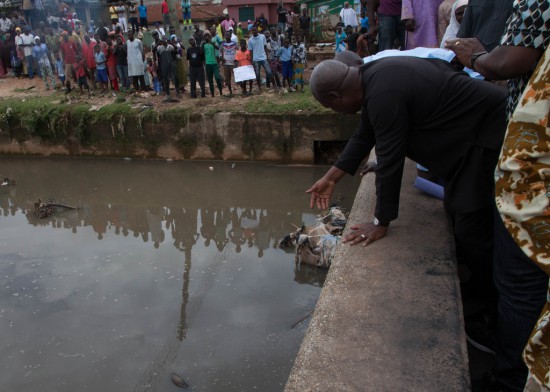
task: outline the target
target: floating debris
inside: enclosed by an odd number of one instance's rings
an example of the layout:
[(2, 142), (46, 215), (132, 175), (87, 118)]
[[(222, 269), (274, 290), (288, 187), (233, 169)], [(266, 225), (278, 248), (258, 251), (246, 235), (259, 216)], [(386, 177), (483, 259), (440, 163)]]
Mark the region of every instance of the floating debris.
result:
[(181, 388), (188, 388), (189, 386), (189, 384), (185, 382), (185, 380), (177, 374), (172, 372), (171, 379), (173, 383), (173, 384)]
[(328, 214), (318, 219), (320, 222), (316, 225), (298, 228), (295, 232), (291, 233), (281, 240), (279, 247), (286, 248), (296, 246), (296, 255), (295, 260), (298, 265), (302, 263), (323, 268), (329, 268), (336, 249), (336, 245), (340, 242), (343, 231), (347, 221), (347, 217), (339, 207), (331, 207)]
[(43, 203), (39, 198), (34, 204), (35, 213), (38, 218), (41, 219), (47, 218), (64, 209), (76, 210), (77, 207), (70, 206), (57, 203), (53, 203), (49, 202)]
[(11, 186), (16, 185), (16, 181), (12, 179), (6, 177), (2, 182), (0, 185), (1, 186)]
[(214, 171), (214, 167), (213, 166), (209, 166), (209, 170), (212, 171)]
[(293, 329), (295, 328), (310, 317), (311, 317), (314, 311), (314, 309), (312, 309), (302, 317), (294, 323), (292, 324), (290, 328)]

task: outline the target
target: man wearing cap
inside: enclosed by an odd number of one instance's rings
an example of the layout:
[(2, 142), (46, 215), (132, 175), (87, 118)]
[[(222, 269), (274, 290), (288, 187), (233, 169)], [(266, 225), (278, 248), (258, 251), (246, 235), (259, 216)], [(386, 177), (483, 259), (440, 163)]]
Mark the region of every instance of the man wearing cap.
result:
[[(49, 59), (48, 49), (45, 43), (41, 43), (40, 37), (34, 37), (35, 45), (32, 49), (32, 57), (36, 60), (41, 74), (45, 85), (46, 90), (55, 89), (55, 81)], [(48, 84), (48, 77), (50, 82)]]
[(161, 38), (166, 35), (165, 31), (161, 25), (157, 22), (153, 25), (155, 26), (155, 31), (159, 34), (159, 38)]
[(134, 33), (131, 29), (128, 33), (127, 52), (128, 73), (128, 77), (132, 80), (134, 88), (137, 92), (145, 89), (144, 70), (144, 64), (143, 45), (140, 39), (134, 39)]
[(344, 23), (344, 26), (351, 26), (354, 31), (357, 29), (358, 25), (358, 20), (356, 12), (350, 6), (348, 1), (347, 0), (344, 4), (344, 5), (339, 14), (340, 21)]

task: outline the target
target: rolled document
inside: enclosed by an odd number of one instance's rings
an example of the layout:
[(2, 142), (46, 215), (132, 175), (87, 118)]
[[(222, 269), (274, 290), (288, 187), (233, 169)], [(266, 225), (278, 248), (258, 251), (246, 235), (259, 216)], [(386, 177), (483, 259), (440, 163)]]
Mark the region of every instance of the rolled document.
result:
[(444, 196), (444, 188), (440, 185), (432, 182), (420, 177), (417, 177), (413, 185), (418, 189), (439, 199), (443, 200)]

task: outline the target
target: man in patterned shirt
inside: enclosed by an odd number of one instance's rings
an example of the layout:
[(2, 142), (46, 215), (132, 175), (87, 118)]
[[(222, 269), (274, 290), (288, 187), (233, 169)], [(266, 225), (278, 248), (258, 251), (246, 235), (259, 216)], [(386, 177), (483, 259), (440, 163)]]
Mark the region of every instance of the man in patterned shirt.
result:
[[(550, 104), (550, 49), (547, 49), (528, 85), (510, 121), (499, 161), (496, 182), (496, 197), (498, 209), (506, 227), (517, 244), (530, 259), (535, 264), (545, 272), (546, 276), (550, 275), (550, 228), (549, 201), (550, 179), (548, 175), (550, 171), (550, 126), (549, 122)], [(524, 359), (529, 370), (529, 376), (525, 391), (550, 391), (550, 381), (547, 376), (550, 371), (550, 334), (548, 330), (550, 318), (550, 303), (548, 299), (524, 351)]]
[[(519, 235), (517, 230), (509, 234), (501, 219), (495, 217), (495, 228), (493, 268), (494, 278), (499, 297), (498, 312), (497, 352), (495, 370), (496, 379), (500, 386), (512, 391), (523, 391), (527, 374), (527, 370), (521, 359), (521, 353), (545, 303), (548, 283), (548, 276), (528, 258), (513, 239)], [(507, 119), (511, 116), (526, 85), (543, 52), (550, 45), (550, 0), (514, 0), (512, 13), (499, 46), (488, 53), (478, 40), (461, 38), (447, 41), (447, 48), (452, 49), (462, 64), (478, 72), (490, 80), (509, 80), (508, 87)], [(504, 175), (497, 169), (497, 178)], [(516, 129), (521, 134), (522, 130)], [(497, 194), (501, 191), (497, 188)]]

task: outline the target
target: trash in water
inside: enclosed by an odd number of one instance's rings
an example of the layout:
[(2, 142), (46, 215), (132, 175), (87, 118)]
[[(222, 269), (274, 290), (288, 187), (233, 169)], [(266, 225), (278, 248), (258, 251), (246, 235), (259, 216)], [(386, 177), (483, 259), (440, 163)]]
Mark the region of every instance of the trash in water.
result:
[(6, 177), (2, 182), (0, 185), (1, 186), (11, 186), (16, 185), (16, 181), (12, 179)]
[(133, 159), (129, 157), (124, 157), (124, 161), (130, 161)]
[(298, 320), (294, 323), (292, 324), (290, 328), (293, 329), (303, 322), (304, 321), (311, 317), (314, 311), (314, 310), (315, 309), (311, 310)]
[(323, 268), (329, 268), (336, 250), (336, 245), (340, 242), (343, 231), (347, 221), (347, 217), (339, 207), (330, 207), (329, 214), (318, 219), (320, 222), (316, 225), (306, 227), (305, 225), (291, 233), (281, 240), (279, 247), (286, 248), (293, 246), (296, 248), (296, 255), (295, 259), (297, 266), (302, 263)]
[(171, 379), (174, 384), (175, 385), (182, 388), (186, 388), (189, 387), (189, 384), (185, 382), (185, 380), (177, 374), (172, 372)]
[(49, 202), (43, 202), (39, 198), (34, 204), (35, 214), (39, 219), (43, 219), (51, 216), (58, 212), (62, 211), (63, 209), (67, 209), (76, 210), (77, 207), (70, 206), (57, 203)]
[(209, 170), (212, 171), (214, 171), (214, 167), (213, 166), (209, 166)]

